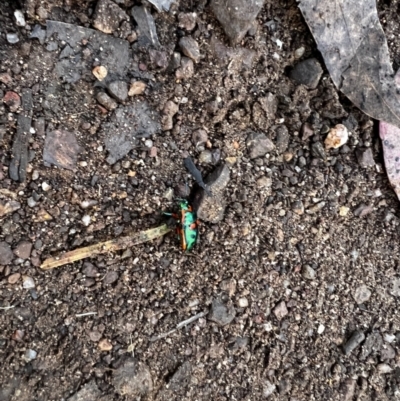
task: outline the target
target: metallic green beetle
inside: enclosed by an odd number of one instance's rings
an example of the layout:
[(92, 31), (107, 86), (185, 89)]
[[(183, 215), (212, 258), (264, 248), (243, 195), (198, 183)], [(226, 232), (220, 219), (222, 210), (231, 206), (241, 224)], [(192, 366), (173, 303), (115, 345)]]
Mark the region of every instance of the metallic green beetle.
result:
[(197, 241), (198, 237), (198, 223), (197, 215), (187, 200), (180, 199), (180, 209), (179, 214), (167, 213), (163, 213), (166, 215), (171, 216), (177, 220), (178, 225), (177, 229), (181, 244), (182, 249), (186, 251), (190, 251), (195, 245)]

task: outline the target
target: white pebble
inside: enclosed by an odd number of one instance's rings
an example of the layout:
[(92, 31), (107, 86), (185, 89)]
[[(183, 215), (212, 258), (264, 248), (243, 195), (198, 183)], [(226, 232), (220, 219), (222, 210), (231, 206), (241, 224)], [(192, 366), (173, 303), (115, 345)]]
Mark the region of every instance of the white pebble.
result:
[(14, 16), (16, 21), (16, 25), (22, 27), (26, 25), (25, 19), (23, 14), (21, 10), (17, 10), (14, 12)]
[(15, 44), (19, 42), (19, 38), (17, 34), (15, 33), (8, 33), (6, 34), (6, 38), (8, 42), (8, 43), (13, 44)]
[(300, 59), (304, 54), (305, 53), (305, 49), (303, 46), (295, 50), (294, 55), (296, 59)]
[(318, 334), (322, 334), (325, 330), (325, 326), (322, 324), (319, 325), (317, 330)]
[(386, 333), (385, 333), (383, 337), (385, 342), (391, 343), (395, 341), (396, 340), (396, 336), (392, 334)]
[(146, 147), (149, 148), (153, 147), (153, 141), (151, 139), (147, 139), (144, 144), (145, 144)]
[(103, 151), (103, 146), (101, 145), (100, 146), (99, 145), (97, 149), (99, 152)]
[(27, 349), (29, 350), (26, 350), (25, 355), (25, 360), (28, 362), (32, 360), (36, 359), (37, 355), (37, 352), (31, 349)]
[(82, 167), (85, 167), (89, 164), (85, 161), (82, 161), (78, 164)]
[(244, 308), (248, 307), (249, 303), (247, 299), (248, 298), (243, 297), (238, 300), (238, 303), (239, 307)]
[(82, 219), (82, 223), (86, 226), (90, 226), (89, 225), (91, 221), (91, 217), (88, 215), (84, 215)]
[(37, 180), (39, 177), (39, 172), (37, 170), (33, 170), (32, 175), (32, 180)]
[(43, 190), (44, 191), (46, 192), (50, 190), (51, 188), (51, 186), (45, 182), (44, 181), (41, 185), (41, 186)]
[(377, 366), (377, 371), (382, 374), (390, 373), (393, 369), (388, 364), (382, 363)]
[(35, 128), (34, 127), (30, 127), (30, 132), (31, 134), (35, 134), (36, 132)]
[(31, 277), (27, 276), (23, 276), (23, 288), (28, 289), (36, 288), (35, 287), (35, 283), (33, 279)]
[(329, 133), (325, 140), (325, 147), (327, 150), (333, 148), (338, 148), (345, 144), (348, 140), (349, 136), (349, 132), (345, 126), (341, 124), (337, 124), (335, 127), (331, 128)]
[(31, 208), (35, 207), (37, 203), (36, 202), (33, 198), (34, 197), (29, 197), (27, 201), (28, 206)]

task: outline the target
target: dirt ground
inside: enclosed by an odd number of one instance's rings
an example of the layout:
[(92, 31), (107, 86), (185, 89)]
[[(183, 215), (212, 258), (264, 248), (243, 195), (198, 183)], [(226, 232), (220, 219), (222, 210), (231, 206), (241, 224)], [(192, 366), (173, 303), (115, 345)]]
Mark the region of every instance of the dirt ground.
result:
[[(105, 90), (90, 71), (105, 55), (84, 41), (82, 57), (71, 71), (78, 76), (70, 78), (60, 61), (66, 42), (59, 37), (29, 38), (36, 24), (45, 28), (46, 19), (93, 29), (95, 1), (3, 1), (0, 3), (0, 163), (0, 199), (15, 207), (0, 218), (0, 400), (283, 400), (400, 400), (400, 338), (399, 203), (386, 178), (377, 125), (337, 92), (325, 69), (315, 90), (292, 81), (289, 74), (297, 63), (313, 56), (324, 65), (295, 1), (266, 1), (253, 28), (233, 51), (206, 0), (181, 1), (167, 13), (151, 9), (161, 47), (156, 52), (136, 39), (137, 27), (132, 16), (109, 36), (129, 48), (129, 59), (116, 58), (115, 76), (128, 83), (139, 80), (147, 84), (144, 93), (116, 102), (130, 117), (116, 121), (114, 112), (98, 104), (97, 93)], [(201, 221), (200, 240), (192, 252), (184, 254), (175, 235), (47, 271), (40, 270), (40, 264), (48, 256), (158, 226), (165, 220), (161, 212), (176, 209), (176, 199), (193, 181), (181, 162), (188, 153), (205, 176), (224, 162), (230, 169), (230, 179), (223, 195), (227, 205), (221, 222)], [(163, 126), (148, 138), (139, 139), (123, 157), (110, 164), (107, 140), (128, 125), (140, 113), (133, 105), (145, 101)], [(74, 133), (78, 144), (71, 147), (72, 170), (43, 163), (46, 135), (57, 130)], [(378, 1), (379, 16), (388, 39), (395, 71), (400, 66), (400, 3), (394, 0)], [(178, 79), (173, 59), (180, 52), (179, 39), (189, 34), (198, 42), (201, 55), (191, 76)], [(330, 128), (341, 123), (352, 133), (347, 144), (338, 149), (324, 151), (323, 142)], [(264, 133), (274, 144), (274, 149), (259, 157), (251, 158), (247, 138), (251, 132)], [(9, 178), (13, 161), (25, 148), (26, 180)], [(24, 112), (33, 128), (17, 150), (17, 135)], [(191, 30), (179, 25), (179, 13), (197, 13), (196, 26)], [(180, 108), (165, 129), (165, 103), (172, 100)], [(5, 101), (8, 90), (17, 93), (23, 102), (20, 109)], [(373, 164), (365, 168), (357, 154), (372, 149)], [(16, 9), (23, 10), (27, 25), (18, 27), (13, 16)], [(136, 1), (115, 2), (130, 16)], [(198, 130), (207, 135), (206, 147), (193, 138)], [(278, 107), (271, 111), (264, 102), (273, 95)], [(18, 43), (8, 43), (7, 33), (18, 33)], [(170, 333), (176, 326), (194, 315), (197, 319)]]

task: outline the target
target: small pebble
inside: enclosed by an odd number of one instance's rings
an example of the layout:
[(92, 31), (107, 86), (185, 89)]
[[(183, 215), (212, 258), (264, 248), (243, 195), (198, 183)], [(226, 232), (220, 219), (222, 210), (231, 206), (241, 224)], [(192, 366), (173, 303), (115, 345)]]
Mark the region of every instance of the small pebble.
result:
[(198, 158), (199, 162), (203, 164), (208, 164), (212, 163), (213, 160), (211, 151), (207, 150), (205, 150), (201, 152)]
[(154, 147), (154, 146), (150, 149), (149, 154), (149, 156), (153, 158), (157, 157), (157, 153), (158, 151), (157, 147)]
[(29, 350), (26, 350), (25, 355), (25, 359), (28, 363), (29, 362), (32, 360), (36, 359), (37, 355), (37, 352), (31, 349), (27, 349)]
[(103, 340), (99, 341), (98, 346), (101, 352), (102, 351), (108, 351), (112, 350), (113, 346), (112, 346), (111, 342), (106, 339), (101, 339)]
[(363, 332), (359, 331), (355, 331), (350, 338), (346, 343), (343, 348), (345, 355), (348, 355), (358, 347), (365, 339), (365, 335)]
[(248, 307), (249, 303), (247, 298), (243, 297), (238, 300), (238, 305), (240, 308), (244, 308)]
[(95, 76), (98, 81), (102, 81), (106, 77), (108, 72), (106, 67), (102, 66), (97, 66), (93, 68), (92, 72), (94, 76)]
[(305, 214), (304, 213), (304, 205), (302, 201), (295, 201), (292, 206), (292, 208), (293, 212), (299, 215)]
[(147, 139), (144, 143), (147, 148), (152, 148), (153, 146), (153, 141), (151, 139)]
[(28, 276), (23, 276), (23, 288), (28, 289), (29, 289), (35, 288), (35, 284), (34, 279)]
[(13, 273), (15, 274), (11, 274), (8, 278), (8, 280), (7, 278), (9, 284), (13, 284), (17, 283), (21, 276), (21, 274), (19, 273)]
[(319, 325), (317, 330), (318, 334), (322, 334), (325, 330), (325, 326), (322, 324)]
[(46, 192), (50, 190), (51, 188), (51, 186), (45, 182), (44, 181), (41, 185), (41, 186), (43, 190), (44, 191)]
[(128, 96), (133, 96), (143, 94), (146, 88), (146, 84), (145, 83), (140, 81), (137, 81), (132, 83), (129, 89)]
[(372, 293), (365, 284), (363, 284), (356, 288), (356, 289), (353, 295), (353, 297), (357, 304), (362, 304), (366, 302), (370, 299)]
[(30, 208), (31, 208), (35, 207), (37, 203), (34, 199), (33, 197), (29, 197), (27, 200), (27, 203)]
[(348, 208), (350, 207), (342, 206), (339, 209), (339, 215), (343, 217), (347, 216), (348, 213), (350, 209)]
[(23, 12), (20, 10), (15, 10), (14, 12), (14, 16), (16, 21), (16, 25), (22, 27), (23, 27), (27, 24), (26, 23)]
[(89, 226), (89, 225), (91, 221), (91, 217), (88, 215), (84, 215), (82, 219), (82, 222), (86, 227)]
[(32, 180), (34, 181), (38, 179), (39, 177), (39, 171), (37, 170), (33, 170), (32, 175)]
[(312, 280), (314, 279), (316, 275), (316, 271), (310, 266), (308, 265), (304, 265), (302, 269), (302, 274), (303, 278), (310, 280)]
[(288, 313), (288, 312), (285, 301), (282, 301), (278, 303), (273, 310), (273, 312), (276, 317), (279, 321), (283, 319)]
[(305, 48), (302, 46), (300, 47), (299, 48), (295, 50), (294, 55), (296, 59), (300, 59), (303, 56), (305, 52)]
[(387, 364), (384, 363), (377, 365), (377, 371), (381, 374), (385, 374), (390, 373), (393, 369)]
[(7, 33), (6, 36), (7, 42), (11, 44), (15, 44), (19, 42), (19, 38), (17, 34), (15, 33)]

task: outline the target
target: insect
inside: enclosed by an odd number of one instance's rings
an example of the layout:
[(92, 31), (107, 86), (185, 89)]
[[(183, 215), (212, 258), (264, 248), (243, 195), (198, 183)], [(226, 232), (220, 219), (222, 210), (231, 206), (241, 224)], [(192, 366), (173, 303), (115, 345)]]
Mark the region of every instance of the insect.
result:
[(198, 224), (197, 215), (193, 208), (187, 200), (181, 199), (180, 202), (180, 210), (178, 214), (170, 213), (164, 213), (164, 215), (171, 216), (177, 220), (178, 225), (177, 229), (181, 244), (182, 249), (186, 251), (192, 250), (196, 243), (198, 238)]

